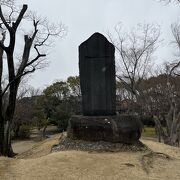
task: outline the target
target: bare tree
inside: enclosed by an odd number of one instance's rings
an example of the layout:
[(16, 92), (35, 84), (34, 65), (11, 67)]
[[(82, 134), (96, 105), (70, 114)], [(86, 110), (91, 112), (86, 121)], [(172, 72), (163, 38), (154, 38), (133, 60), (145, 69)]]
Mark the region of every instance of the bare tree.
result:
[(117, 66), (117, 77), (124, 86), (126, 90), (131, 92), (132, 98), (132, 99), (137, 98), (138, 92), (138, 85), (141, 81), (142, 79), (146, 77), (150, 70), (150, 69), (152, 62), (152, 56), (157, 47), (158, 40), (160, 35), (160, 31), (158, 26), (147, 24), (138, 24), (136, 28), (132, 29), (129, 33), (124, 33), (122, 30), (122, 26), (121, 24), (117, 26), (116, 26), (114, 30), (114, 34), (108, 32), (108, 36), (110, 40), (114, 45), (116, 49), (116, 58), (119, 63)]
[[(11, 1), (0, 1), (0, 28), (1, 32), (0, 47), (0, 106), (0, 154), (7, 156), (12, 156), (13, 152), (11, 146), (11, 125), (12, 125), (15, 108), (18, 89), (21, 81), (23, 77), (33, 72), (40, 67), (42, 62), (46, 56), (46, 53), (43, 52), (43, 47), (48, 47), (51, 38), (60, 36), (61, 38), (64, 34), (64, 28), (61, 24), (60, 26), (50, 25), (47, 21), (43, 19), (37, 18), (33, 15), (28, 15), (27, 12), (28, 6), (24, 4), (20, 11), (17, 10), (14, 1), (10, 0)], [(32, 32), (24, 35), (24, 45), (22, 54), (18, 60), (15, 57), (15, 49), (17, 42), (18, 35), (20, 31), (20, 26), (25, 18), (27, 18), (27, 26), (30, 26), (32, 21)], [(3, 64), (6, 59), (8, 71), (8, 80), (6, 86), (2, 88), (2, 81), (4, 69)], [(3, 106), (3, 100), (6, 96), (7, 100), (7, 106)]]
[[(146, 94), (144, 99), (146, 104), (144, 107), (147, 105), (154, 117), (155, 122), (159, 136), (163, 138), (164, 142), (165, 143), (171, 145), (177, 145), (180, 141), (180, 110), (179, 112), (180, 106), (180, 93), (179, 95), (180, 89), (180, 53), (177, 54), (177, 59), (169, 63), (165, 63), (164, 73), (155, 78), (153, 81), (148, 80), (147, 83), (148, 83), (148, 87), (146, 87), (142, 94)], [(179, 52), (180, 52), (180, 29), (178, 24), (174, 24), (170, 27), (172, 28), (172, 33), (174, 37), (175, 41), (174, 42)], [(164, 126), (161, 122), (162, 117), (165, 121), (166, 123)], [(153, 82), (154, 84), (151, 83)]]
[(163, 129), (159, 121), (158, 122), (158, 118), (155, 118), (155, 121), (159, 128), (159, 130), (166, 138), (165, 143), (172, 145), (176, 145), (177, 141), (179, 145), (180, 139), (180, 113), (179, 109), (180, 105), (180, 97), (179, 90), (180, 90), (177, 85), (172, 82), (171, 82), (170, 78), (173, 77), (179, 77), (180, 75), (180, 25), (176, 23), (171, 26), (172, 32), (173, 35), (175, 40), (174, 42), (179, 52), (177, 56), (179, 58), (170, 63), (166, 64), (167, 84), (167, 95), (168, 101), (170, 106), (169, 111), (166, 118), (166, 132), (167, 133), (163, 132)]
[(175, 3), (180, 3), (180, 0), (160, 0), (161, 2), (170, 3), (174, 2)]
[(179, 76), (173, 74), (173, 70), (175, 66), (170, 63), (166, 65), (166, 71), (165, 73), (158, 76), (151, 80), (147, 80), (148, 86), (148, 88), (145, 88), (144, 93), (145, 97), (144, 108), (148, 107), (150, 112), (154, 117), (155, 124), (157, 128), (157, 132), (159, 136), (159, 141), (162, 138), (166, 144), (173, 145), (177, 145), (180, 139), (179, 140), (180, 130), (180, 110), (179, 112), (180, 104), (180, 85), (179, 81), (180, 81)]

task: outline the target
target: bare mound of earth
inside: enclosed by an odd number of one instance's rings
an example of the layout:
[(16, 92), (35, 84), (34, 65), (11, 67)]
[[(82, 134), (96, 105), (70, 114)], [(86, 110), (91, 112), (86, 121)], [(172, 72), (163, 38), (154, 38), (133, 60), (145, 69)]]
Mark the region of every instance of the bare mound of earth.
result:
[(143, 140), (141, 141), (152, 150), (132, 151), (110, 152), (81, 151), (71, 150), (61, 151), (50, 153), (52, 145), (57, 144), (59, 140), (60, 134), (53, 137), (42, 142), (38, 144), (30, 150), (24, 153), (19, 155), (13, 159), (8, 158), (0, 157), (0, 179), (5, 180), (62, 180), (71, 179), (94, 180), (99, 179), (106, 180), (113, 180), (117, 179), (126, 180), (126, 179), (131, 180), (143, 180), (148, 179), (153, 180), (157, 179), (170, 180), (180, 179), (180, 149), (173, 147), (169, 146), (149, 140)]

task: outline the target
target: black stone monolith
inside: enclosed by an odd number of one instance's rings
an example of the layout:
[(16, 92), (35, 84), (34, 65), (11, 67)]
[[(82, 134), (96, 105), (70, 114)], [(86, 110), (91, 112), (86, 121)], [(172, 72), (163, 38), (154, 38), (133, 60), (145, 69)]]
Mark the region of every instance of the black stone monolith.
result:
[(79, 47), (79, 63), (80, 77), (80, 81), (82, 96), (82, 105), (83, 115), (88, 116), (102, 116), (115, 115), (116, 109), (115, 103), (116, 97), (115, 69), (115, 56), (114, 58), (115, 49), (113, 45), (100, 33), (94, 33), (89, 39), (82, 43)]
[(68, 138), (74, 139), (78, 139), (92, 141), (103, 141), (127, 143), (133, 143), (138, 141), (141, 135), (142, 129), (142, 125), (138, 118), (134, 116), (130, 116), (116, 115), (116, 100), (115, 65), (115, 48), (103, 35), (99, 33), (95, 33), (88, 39), (79, 46), (79, 59), (80, 81), (82, 96), (82, 107), (83, 115), (74, 115), (69, 119), (67, 132)]

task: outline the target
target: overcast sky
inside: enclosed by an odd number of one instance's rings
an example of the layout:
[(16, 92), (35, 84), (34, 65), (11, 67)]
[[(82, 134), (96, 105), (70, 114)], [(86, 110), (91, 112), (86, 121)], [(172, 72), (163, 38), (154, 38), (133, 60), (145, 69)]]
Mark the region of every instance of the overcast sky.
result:
[(166, 6), (162, 3), (157, 2), (157, 0), (17, 0), (20, 2), (28, 4), (30, 9), (35, 11), (40, 15), (48, 17), (51, 21), (58, 22), (63, 22), (68, 28), (68, 35), (62, 40), (57, 41), (54, 48), (48, 58), (50, 61), (49, 67), (34, 74), (29, 82), (33, 86), (42, 88), (50, 84), (56, 80), (60, 80), (65, 79), (69, 76), (74, 75), (78, 75), (78, 46), (96, 31), (100, 32), (104, 34), (108, 29), (112, 30), (115, 25), (119, 22), (122, 22), (124, 26), (129, 28), (138, 23), (157, 23), (161, 25), (162, 37), (167, 40), (157, 53), (156, 64), (160, 61), (167, 60), (172, 52), (169, 52), (166, 46), (171, 39), (172, 38), (170, 28), (171, 23), (179, 21), (180, 23), (180, 5), (171, 4)]

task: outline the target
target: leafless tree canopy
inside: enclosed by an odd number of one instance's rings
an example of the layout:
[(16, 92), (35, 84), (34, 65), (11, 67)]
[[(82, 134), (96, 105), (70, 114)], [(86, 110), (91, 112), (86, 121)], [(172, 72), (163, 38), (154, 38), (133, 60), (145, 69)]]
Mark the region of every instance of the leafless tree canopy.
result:
[[(54, 40), (53, 38), (60, 37), (60, 38), (64, 36), (66, 31), (63, 24), (53, 24), (49, 22), (46, 18), (41, 18), (34, 14), (27, 11), (28, 7), (25, 3), (22, 8), (18, 9), (16, 5), (14, 0), (4, 1), (6, 0), (0, 2), (0, 154), (6, 155), (10, 156), (12, 151), (11, 146), (11, 127), (13, 119), (16, 103), (17, 94), (22, 78), (28, 74), (32, 73), (36, 70), (42, 67), (42, 62), (44, 62), (46, 56), (48, 51)], [(22, 29), (21, 25), (24, 27), (28, 27), (25, 31), (24, 35), (22, 39), (20, 37)], [(3, 76), (6, 72), (8, 77), (3, 86)], [(23, 45), (22, 49), (18, 49), (18, 44), (20, 41)], [(16, 58), (15, 54), (18, 50), (19, 54), (18, 58)], [(7, 70), (5, 71), (6, 66), (4, 66), (5, 61), (7, 65)], [(4, 100), (6, 97), (6, 107), (4, 104)], [(31, 31), (27, 33), (27, 29), (31, 29)]]
[[(7, 3), (1, 3), (3, 4), (1, 7), (5, 4), (6, 10), (9, 10), (9, 14), (3, 13), (2, 8), (0, 10), (0, 18), (1, 16), (0, 23), (1, 37), (0, 46), (3, 51), (7, 53), (10, 49), (11, 50), (15, 51), (15, 47), (12, 47), (12, 42), (16, 40), (14, 35), (18, 36), (16, 32), (19, 25), (23, 19), (28, 20), (28, 23), (32, 23), (32, 27), (35, 27), (31, 31), (24, 35), (24, 44), (22, 56), (21, 55), (18, 59), (14, 59), (12, 66), (14, 69), (13, 76), (7, 85), (3, 90), (2, 95), (6, 93), (11, 83), (16, 79), (18, 79), (25, 75), (33, 72), (37, 69), (42, 68), (42, 65), (44, 65), (44, 61), (47, 53), (45, 53), (52, 43), (52, 37), (63, 37), (66, 32), (65, 28), (63, 24), (56, 25), (48, 22), (47, 18), (38, 18), (35, 14), (31, 13), (25, 14), (27, 7), (25, 4), (20, 12), (15, 9), (13, 1), (5, 2)], [(9, 45), (5, 47), (5, 38), (10, 37)], [(15, 16), (16, 14), (19, 15), (16, 20)], [(20, 63), (14, 63), (18, 61)]]
[(179, 5), (180, 1), (180, 0), (160, 0), (161, 2), (170, 3), (175, 2), (173, 3), (178, 3)]
[[(153, 77), (146, 81), (144, 80), (145, 84), (141, 84), (141, 98), (144, 97), (141, 102), (145, 103), (143, 105), (144, 109), (146, 106), (148, 111), (149, 109), (154, 116), (154, 119), (159, 137), (159, 139), (163, 138), (164, 142), (171, 145), (177, 145), (180, 141), (180, 110), (179, 112), (180, 106), (180, 93), (179, 95), (180, 89), (180, 52), (180, 28), (179, 24), (175, 23), (171, 27), (174, 38), (173, 44), (174, 44), (178, 51), (177, 58), (168, 62), (164, 64), (164, 68), (161, 68), (165, 71), (161, 71), (161, 74), (156, 77)], [(164, 126), (160, 120), (164, 119), (166, 123)]]
[(150, 72), (150, 68), (152, 64), (152, 56), (157, 47), (158, 40), (160, 35), (160, 31), (158, 26), (153, 25), (149, 24), (138, 24), (137, 27), (132, 29), (129, 33), (125, 33), (122, 29), (122, 25), (121, 24), (116, 26), (113, 33), (108, 32), (108, 36), (110, 40), (114, 45), (116, 49), (116, 61), (119, 62), (117, 68), (117, 77), (131, 93), (137, 95), (137, 82), (139, 82)]

